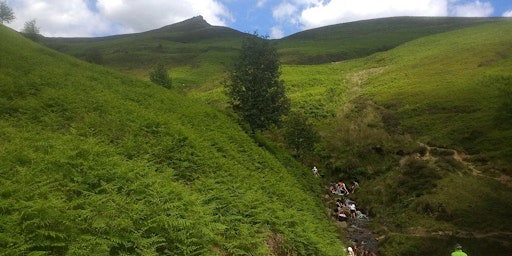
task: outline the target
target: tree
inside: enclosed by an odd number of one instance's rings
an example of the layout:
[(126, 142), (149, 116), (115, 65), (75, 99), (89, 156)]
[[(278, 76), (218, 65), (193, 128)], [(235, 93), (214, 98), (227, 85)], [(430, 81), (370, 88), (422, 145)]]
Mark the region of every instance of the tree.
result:
[(172, 85), (172, 81), (168, 74), (168, 73), (165, 67), (162, 63), (158, 63), (154, 69), (154, 70), (150, 72), (150, 80), (154, 83), (162, 86), (167, 88), (171, 88)]
[(5, 23), (9, 23), (13, 20), (16, 19), (12, 10), (5, 2), (6, 1), (2, 1), (1, 3), (0, 1), (0, 22), (2, 25), (5, 21)]
[(269, 41), (255, 34), (247, 37), (243, 40), (240, 54), (238, 59), (235, 63), (227, 81), (225, 83), (226, 93), (230, 99), (230, 103), (234, 111), (240, 115), (249, 125), (252, 131), (268, 129), (271, 125), (280, 125), (282, 116), (286, 114), (290, 108), (290, 104), (285, 92), (284, 82), (279, 80), (280, 74), (280, 65), (276, 48)]
[(320, 136), (318, 132), (314, 129), (313, 125), (303, 113), (299, 112), (291, 112), (286, 119), (284, 125), (284, 138), (287, 145), (291, 148), (295, 150), (295, 153), (299, 158), (313, 150), (315, 144), (320, 141)]
[(38, 41), (41, 35), (39, 34), (40, 30), (39, 27), (37, 27), (35, 18), (34, 19), (27, 22), (25, 22), (23, 31), (22, 32), (26, 37), (34, 41)]

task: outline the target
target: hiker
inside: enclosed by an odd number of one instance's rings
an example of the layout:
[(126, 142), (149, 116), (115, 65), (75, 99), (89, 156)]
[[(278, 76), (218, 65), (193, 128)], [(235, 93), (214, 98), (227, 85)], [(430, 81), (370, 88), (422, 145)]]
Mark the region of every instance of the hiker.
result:
[(348, 250), (348, 256), (355, 256), (355, 254), (352, 248), (353, 247), (348, 247), (347, 252)]
[(318, 175), (318, 170), (316, 166), (314, 166), (312, 170), (312, 172), (314, 176), (318, 176), (319, 174)]
[(341, 195), (348, 195), (349, 193), (349, 192), (344, 183), (340, 181), (336, 183), (336, 194)]
[(356, 217), (356, 207), (355, 203), (350, 203), (349, 206), (351, 217), (351, 218), (355, 219)]
[(339, 209), (343, 208), (345, 206), (341, 199), (339, 198), (336, 199), (336, 204)]
[(455, 247), (455, 251), (451, 253), (451, 256), (469, 256), (464, 252), (462, 250), (462, 246), (460, 244), (456, 244)]
[(331, 183), (329, 189), (333, 195), (334, 194), (336, 193), (335, 185)]
[(359, 188), (359, 183), (355, 180), (354, 179), (353, 184), (351, 187), (351, 193), (354, 193), (357, 188)]
[(341, 221), (342, 222), (347, 220), (347, 216), (343, 210), (340, 210), (338, 216), (338, 221)]

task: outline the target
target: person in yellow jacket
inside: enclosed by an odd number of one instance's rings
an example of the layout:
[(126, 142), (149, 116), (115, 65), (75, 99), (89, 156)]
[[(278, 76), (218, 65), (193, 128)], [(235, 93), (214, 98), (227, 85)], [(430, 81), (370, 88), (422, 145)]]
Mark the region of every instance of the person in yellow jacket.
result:
[(469, 256), (464, 252), (462, 250), (462, 246), (460, 244), (456, 244), (455, 249), (455, 251), (451, 253), (451, 256)]

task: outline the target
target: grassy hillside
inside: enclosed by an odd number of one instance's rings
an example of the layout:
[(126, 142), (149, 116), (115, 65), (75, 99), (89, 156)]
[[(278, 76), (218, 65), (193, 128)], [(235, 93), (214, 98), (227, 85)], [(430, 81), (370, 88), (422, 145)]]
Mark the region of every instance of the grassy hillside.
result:
[(160, 62), (166, 64), (169, 68), (182, 67), (206, 67), (213, 68), (217, 72), (221, 72), (226, 64), (226, 59), (236, 53), (242, 38), (245, 34), (229, 28), (209, 25), (202, 17), (198, 16), (185, 21), (142, 33), (120, 35), (98, 38), (44, 38), (41, 42), (49, 47), (87, 61), (111, 67), (140, 76), (145, 76), (154, 65)]
[(283, 62), (289, 64), (317, 64), (341, 61), (363, 57), (379, 52), (386, 51), (404, 43), (415, 39), (434, 34), (450, 31), (481, 24), (499, 21), (501, 19), (479, 18), (430, 17), (393, 17), (389, 18), (385, 18), (352, 22), (339, 24), (308, 30), (291, 35), (278, 41), (278, 43)]
[[(211, 26), (199, 16), (182, 22), (146, 32), (99, 38), (45, 38), (42, 42), (46, 45), (57, 50), (82, 59), (118, 69), (143, 78), (157, 62), (163, 62), (170, 68), (176, 80), (176, 84), (187, 87), (200, 85), (207, 81), (194, 81), (187, 75), (194, 70), (204, 70), (208, 73), (199, 75), (199, 77), (207, 77), (216, 81), (236, 54), (240, 46), (242, 37), (248, 35), (226, 27)], [(408, 41), (424, 36), (481, 24), (499, 21), (501, 19), (480, 18), (398, 17), (354, 22), (323, 27), (301, 32), (279, 40), (274, 40), (281, 56), (281, 61), (286, 64), (316, 64), (334, 62), (367, 56), (376, 52), (388, 50)]]
[(302, 110), (314, 120), (324, 139), (317, 157), (332, 174), (330, 181), (351, 179), (355, 176), (361, 180), (361, 191), (353, 196), (362, 209), (372, 215), (374, 228), (382, 237), (380, 251), (386, 255), (438, 255), (447, 254), (455, 242), (464, 243), (470, 255), (507, 255), (511, 251), (512, 225), (508, 217), (512, 212), (511, 153), (512, 127), (501, 109), (508, 101), (503, 88), (510, 90), (512, 69), (512, 27), (509, 20), (430, 36), (409, 42), (394, 49), (357, 60), (322, 65), (284, 66), (283, 73), (294, 107)]
[(226, 115), (195, 100), (158, 86), (71, 58), (33, 43), (6, 27), (0, 25), (0, 50), (0, 142), (0, 247), (3, 255), (316, 255), (339, 255), (342, 247), (336, 230), (325, 216), (324, 207), (318, 197), (319, 180), (313, 178), (305, 168), (275, 148), (273, 156), (250, 138)]
[[(306, 164), (317, 164), (326, 175), (324, 182), (348, 181), (356, 177), (361, 180), (361, 190), (353, 196), (361, 210), (371, 215), (373, 228), (380, 239), (380, 255), (447, 255), (455, 242), (462, 243), (470, 255), (508, 255), (512, 247), (512, 224), (508, 219), (512, 212), (512, 162), (510, 106), (510, 85), (512, 70), (511, 21), (504, 19), (467, 19), (409, 18), (404, 17), (342, 24), (304, 32), (275, 42), (286, 63), (333, 63), (314, 65), (283, 65), (282, 72), (293, 109), (305, 112), (323, 137), (313, 154), (303, 159)], [(210, 37), (178, 43), (171, 40), (163, 42), (164, 53), (153, 52), (141, 47), (127, 53), (127, 65), (123, 67), (119, 53), (112, 53), (110, 66), (144, 78), (151, 65), (163, 56), (169, 56), (170, 73), (177, 88), (189, 90), (187, 97), (95, 67), (70, 61), (59, 65), (74, 66), (84, 79), (66, 82), (68, 89), (83, 83), (86, 89), (69, 91), (56, 100), (54, 95), (39, 106), (40, 92), (29, 85), (27, 90), (12, 86), (8, 95), (21, 95), (28, 100), (18, 103), (7, 96), (2, 99), (2, 109), (46, 124), (34, 125), (27, 121), (6, 126), (9, 134), (25, 130), (29, 133), (8, 147), (16, 148), (5, 158), (31, 166), (35, 155), (57, 148), (62, 152), (72, 152), (73, 146), (57, 147), (53, 144), (16, 156), (25, 146), (39, 143), (20, 142), (38, 137), (41, 127), (51, 126), (52, 133), (64, 131), (74, 142), (75, 135), (91, 143), (88, 147), (99, 147), (105, 152), (113, 151), (107, 161), (99, 154), (69, 153), (65, 161), (58, 160), (58, 167), (69, 162), (81, 166), (70, 160), (84, 155), (110, 164), (115, 158), (132, 172), (156, 182), (163, 173), (170, 177), (165, 180), (199, 201), (197, 208), (185, 210), (208, 212), (209, 219), (201, 223), (222, 223), (203, 231), (211, 235), (208, 244), (194, 244), (200, 253), (236, 254), (258, 247), (257, 253), (283, 253), (292, 248), (299, 254), (325, 255), (338, 250), (332, 230), (326, 222), (320, 206), (314, 199), (319, 183), (304, 174), (304, 170), (273, 144), (283, 145), (279, 129), (265, 134), (273, 143), (258, 137), (258, 142), (276, 155), (272, 156), (253, 144), (224, 114), (225, 98), (219, 83), (225, 65), (229, 64), (239, 46), (239, 34), (219, 40)], [(61, 77), (74, 77), (63, 71), (71, 68), (57, 68), (26, 77), (2, 64), (2, 76), (29, 79), (25, 84), (60, 84)], [(308, 196), (285, 199), (294, 206), (279, 204), (276, 200), (297, 192), (290, 182), (298, 182)], [(319, 223), (306, 219), (303, 228), (287, 216), (304, 217), (305, 212)], [(145, 177), (132, 161), (157, 171)], [(280, 205), (251, 211), (243, 216), (254, 200), (259, 205)], [(114, 45), (107, 37), (105, 42), (84, 43), (79, 47)], [(153, 39), (143, 40), (138, 33), (129, 40), (155, 45)], [(64, 51), (78, 56), (78, 49), (63, 43)], [(240, 185), (240, 179), (259, 184), (257, 188)], [(76, 109), (86, 110), (87, 115), (63, 114)], [(276, 184), (269, 176), (274, 173), (276, 169), (282, 182)], [(123, 40), (129, 37), (119, 36), (116, 47), (127, 47)], [(127, 199), (134, 205), (132, 195), (117, 187)], [(21, 64), (21, 59), (12, 55), (5, 60)], [(91, 100), (97, 98), (109, 102), (117, 102), (115, 106)], [(64, 57), (53, 52), (38, 49), (46, 55)], [(216, 111), (196, 101), (218, 107)], [(225, 231), (232, 226), (237, 227), (233, 233)], [(146, 238), (145, 233), (129, 239)], [(162, 138), (168, 139), (171, 143), (161, 144)], [(318, 252), (316, 245), (328, 247)], [(337, 62), (350, 54), (350, 60)], [(148, 61), (135, 63), (135, 57)], [(77, 91), (86, 96), (77, 99)], [(305, 206), (300, 200), (312, 200)], [(126, 168), (111, 167), (109, 171)], [(307, 208), (298, 210), (296, 204)], [(213, 192), (204, 198), (205, 191)], [(49, 159), (43, 164), (54, 164)], [(239, 198), (248, 199), (239, 204)]]

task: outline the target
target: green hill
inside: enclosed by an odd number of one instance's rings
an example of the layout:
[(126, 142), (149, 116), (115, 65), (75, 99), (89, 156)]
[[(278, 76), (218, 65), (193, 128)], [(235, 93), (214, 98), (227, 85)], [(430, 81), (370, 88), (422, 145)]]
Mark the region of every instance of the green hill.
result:
[(342, 248), (338, 232), (325, 216), (324, 207), (318, 195), (319, 182), (302, 166), (275, 148), (272, 155), (246, 135), (229, 116), (198, 101), (144, 81), (80, 61), (31, 42), (12, 30), (0, 25), (0, 50), (0, 142), (0, 250), (3, 255), (282, 255), (338, 255)]
[(283, 76), (295, 108), (300, 109), (314, 119), (323, 137), (321, 158), (326, 168), (333, 171), (329, 181), (353, 179), (356, 175), (361, 181), (361, 191), (353, 196), (363, 210), (373, 217), (373, 228), (382, 236), (380, 252), (386, 255), (447, 255), (455, 242), (463, 243), (470, 255), (507, 255), (511, 248), (512, 225), (508, 217), (512, 212), (511, 153), (512, 129), (510, 115), (510, 93), (512, 82), (512, 26), (510, 20), (428, 36), (408, 42), (391, 50), (360, 59), (338, 63), (319, 65), (283, 66)]
[(225, 27), (213, 26), (207, 23), (200, 15), (188, 20), (146, 32), (97, 38), (43, 38), (41, 42), (49, 47), (84, 60), (132, 73), (146, 75), (151, 68), (157, 63), (163, 63), (172, 68), (179, 66), (206, 66), (218, 72), (222, 71), (226, 61), (230, 56), (234, 56), (244, 34), (235, 30)]
[[(371, 219), (370, 226), (379, 238), (379, 255), (448, 255), (455, 242), (462, 243), (470, 255), (508, 255), (512, 247), (512, 224), (509, 219), (512, 212), (512, 131), (510, 107), (512, 73), (511, 20), (501, 18), (422, 18), (401, 17), (341, 24), (303, 32), (275, 41), (283, 60), (282, 74), (293, 109), (305, 113), (323, 137), (313, 153), (300, 159), (306, 165), (316, 164), (325, 175), (322, 183), (305, 174), (304, 169), (282, 150), (285, 146), (279, 128), (251, 139), (226, 115), (225, 100), (220, 83), (224, 71), (238, 51), (243, 34), (226, 28), (210, 26), (198, 18), (145, 33), (93, 39), (50, 39), (52, 47), (82, 59), (90, 49), (99, 51), (104, 65), (143, 78), (154, 63), (163, 62), (168, 65), (176, 89), (166, 90), (97, 66), (85, 64), (32, 44), (9, 32), (5, 32), (10, 41), (0, 43), (10, 53), (1, 59), (2, 105), (2, 140), (10, 143), (1, 146), (4, 168), (18, 175), (15, 182), (5, 181), (5, 215), (11, 228), (22, 226), (13, 224), (27, 206), (18, 202), (48, 203), (49, 197), (55, 205), (70, 199), (63, 196), (77, 187), (85, 191), (71, 194), (78, 202), (71, 212), (92, 214), (85, 223), (74, 223), (65, 231), (48, 229), (55, 224), (38, 224), (42, 232), (8, 231), (1, 243), (8, 246), (12, 234), (39, 234), (32, 241), (54, 238), (55, 244), (71, 244), (60, 234), (71, 232), (71, 241), (93, 241), (117, 253), (134, 251), (137, 243), (160, 251), (175, 247), (159, 244), (163, 240), (180, 245), (183, 254), (266, 254), (330, 255), (340, 253), (336, 232), (326, 219), (322, 203), (316, 200), (320, 187), (334, 181), (360, 179), (361, 189), (350, 196)], [(164, 204), (147, 213), (153, 217), (168, 208), (189, 222), (170, 224), (171, 215), (161, 220), (179, 235), (162, 235), (151, 226), (149, 234), (159, 234), (153, 244), (145, 232), (118, 237), (126, 228), (139, 231), (145, 228), (142, 217), (154, 202)], [(135, 214), (115, 212), (122, 222), (99, 225), (101, 242), (94, 241), (97, 226), (91, 219), (110, 216), (120, 201), (135, 206)], [(52, 170), (37, 191), (51, 191), (51, 196), (41, 199), (43, 192), (31, 194), (32, 166), (40, 172)], [(170, 194), (192, 204), (166, 200), (164, 195), (153, 200), (154, 194)], [(110, 209), (98, 213), (91, 208), (110, 202)], [(204, 236), (206, 240), (187, 241), (185, 233), (194, 231), (191, 237)], [(197, 212), (207, 212), (207, 219), (193, 219)], [(77, 179), (66, 176), (67, 172), (82, 175)], [(183, 26), (198, 33), (183, 33)], [(12, 196), (30, 193), (29, 199)], [(160, 42), (164, 51), (153, 50)], [(55, 216), (65, 215), (42, 208)], [(199, 248), (186, 253), (184, 248)], [(14, 45), (27, 46), (19, 51)], [(32, 248), (44, 248), (41, 242)]]
[(278, 41), (278, 43), (283, 62), (289, 64), (317, 64), (335, 62), (364, 57), (374, 53), (388, 50), (409, 41), (426, 36), (430, 35), (488, 23), (496, 22), (503, 19), (497, 18), (466, 18), (444, 17), (392, 17), (337, 24), (313, 29), (300, 32), (284, 38)]
[[(211, 81), (196, 81), (186, 77), (192, 73), (196, 76), (206, 76), (195, 74), (193, 70), (204, 70), (208, 77), (218, 80), (218, 75), (229, 66), (231, 58), (236, 55), (242, 39), (246, 34), (229, 28), (210, 25), (199, 16), (181, 22), (146, 32), (98, 38), (44, 38), (42, 43), (57, 50), (82, 59), (118, 69), (139, 76), (145, 76), (156, 62), (163, 62), (176, 73), (177, 84), (196, 85)], [(281, 61), (286, 64), (319, 64), (346, 60), (367, 56), (376, 52), (388, 50), (408, 41), (429, 35), (502, 20), (498, 18), (451, 18), (429, 17), (396, 17), (339, 24), (300, 32), (282, 39), (274, 40), (281, 56)]]

